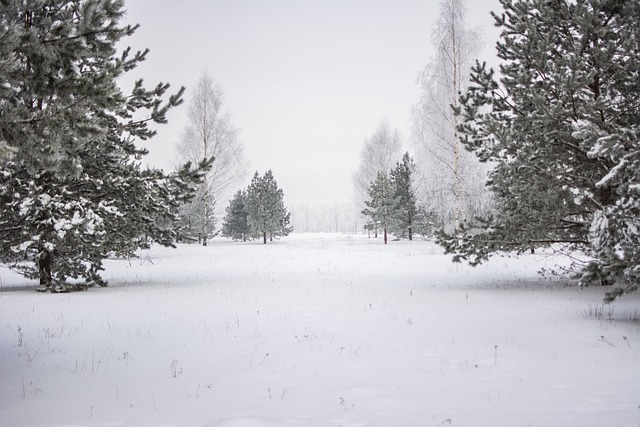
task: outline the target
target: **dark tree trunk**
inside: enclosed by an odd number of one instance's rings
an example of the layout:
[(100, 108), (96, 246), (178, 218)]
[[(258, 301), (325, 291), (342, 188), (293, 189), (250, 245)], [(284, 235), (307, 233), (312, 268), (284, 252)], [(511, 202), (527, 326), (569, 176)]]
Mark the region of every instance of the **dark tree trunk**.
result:
[(51, 273), (52, 265), (52, 255), (50, 251), (42, 247), (39, 257), (38, 261), (39, 271), (39, 284), (49, 289), (52, 285), (52, 271)]
[(384, 238), (384, 244), (387, 244), (387, 229), (386, 224), (383, 228)]
[(413, 234), (412, 233), (412, 229), (411, 225), (408, 229), (408, 237), (409, 241), (412, 241)]
[(267, 244), (267, 234), (266, 232), (267, 231), (263, 232), (263, 243), (266, 244)]

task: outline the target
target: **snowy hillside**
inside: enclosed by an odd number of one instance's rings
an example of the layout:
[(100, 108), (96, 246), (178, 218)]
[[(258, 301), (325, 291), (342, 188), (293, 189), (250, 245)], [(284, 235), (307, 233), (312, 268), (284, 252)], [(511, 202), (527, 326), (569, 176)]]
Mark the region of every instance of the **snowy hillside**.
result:
[(176, 250), (155, 247), (134, 261), (107, 260), (105, 276), (111, 286), (72, 294), (38, 294), (20, 277), (0, 268), (0, 424), (10, 426), (82, 425), (101, 426), (297, 426), (637, 426), (640, 422), (640, 323), (628, 319), (638, 317), (639, 297), (636, 293), (602, 308), (603, 288), (579, 289), (539, 278), (537, 270), (565, 260), (539, 254), (497, 259), (476, 269), (451, 263), (438, 247), (426, 241), (391, 242), (388, 246), (362, 236), (320, 235), (294, 235), (267, 245), (214, 240), (209, 246), (181, 246)]

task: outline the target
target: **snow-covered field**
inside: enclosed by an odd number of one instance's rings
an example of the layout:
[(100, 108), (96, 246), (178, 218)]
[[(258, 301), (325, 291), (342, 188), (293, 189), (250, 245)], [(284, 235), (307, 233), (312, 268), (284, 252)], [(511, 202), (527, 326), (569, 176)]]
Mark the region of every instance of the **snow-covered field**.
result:
[(216, 240), (209, 246), (180, 246), (177, 250), (158, 248), (143, 252), (140, 260), (108, 260), (105, 275), (111, 287), (70, 294), (39, 294), (3, 267), (0, 271), (0, 426), (92, 425), (99, 426), (299, 426), (640, 426), (640, 322), (627, 320), (639, 316), (640, 298), (634, 294), (601, 311), (603, 289), (579, 289), (540, 279), (536, 270), (563, 260), (535, 253), (518, 259), (498, 258), (476, 269), (451, 263), (438, 247), (429, 242), (392, 242), (386, 246), (362, 236), (295, 235), (267, 245)]

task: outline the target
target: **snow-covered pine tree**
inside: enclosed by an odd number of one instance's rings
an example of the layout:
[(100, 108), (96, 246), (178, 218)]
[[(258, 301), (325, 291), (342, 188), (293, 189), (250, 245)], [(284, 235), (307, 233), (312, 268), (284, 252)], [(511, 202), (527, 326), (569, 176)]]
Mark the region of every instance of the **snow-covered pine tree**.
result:
[(237, 240), (246, 241), (250, 235), (250, 231), (248, 221), (248, 216), (246, 207), (247, 201), (247, 193), (243, 190), (238, 190), (226, 209), (226, 214), (223, 220), (222, 231), (222, 236)]
[(293, 226), (291, 224), (291, 214), (286, 207), (284, 203), (284, 199), (282, 198), (278, 208), (279, 212), (279, 226), (275, 232), (271, 233), (271, 239), (274, 237), (288, 236), (293, 230)]
[(154, 241), (171, 246), (174, 237), (173, 224), (178, 206), (190, 198), (196, 181), (202, 179), (203, 172), (185, 167), (170, 176), (154, 169), (141, 169), (139, 160), (147, 152), (134, 146), (135, 139), (147, 140), (155, 135), (147, 123), (165, 123), (168, 110), (181, 103), (182, 89), (164, 101), (169, 85), (160, 83), (152, 90), (145, 89), (141, 80), (136, 82), (130, 95), (124, 95), (117, 85), (116, 79), (143, 61), (147, 51), (131, 54), (129, 48), (117, 56), (116, 44), (125, 37), (132, 35), (137, 27), (118, 25), (124, 14), (123, 0), (55, 0), (45, 1), (5, 0), (0, 5), (0, 138), (14, 151), (9, 159), (3, 160), (0, 175), (0, 260), (30, 278), (38, 278), (43, 290), (69, 290), (69, 279), (84, 279), (87, 284), (105, 284), (99, 275), (104, 257), (113, 252), (123, 255), (133, 255), (133, 251)]
[(366, 208), (361, 213), (371, 219), (370, 224), (382, 229), (383, 233), (384, 243), (387, 244), (388, 240), (388, 229), (392, 226), (395, 215), (396, 208), (396, 204), (394, 200), (394, 189), (391, 181), (388, 175), (381, 171), (377, 173), (375, 180), (370, 183), (368, 194), (370, 198), (365, 201)]
[(288, 235), (292, 230), (290, 223), (290, 215), (284, 203), (284, 194), (283, 190), (279, 188), (271, 170), (268, 170), (262, 178), (256, 172), (247, 190), (247, 195), (246, 208), (248, 216), (248, 221), (253, 237), (262, 237), (265, 245), (268, 237), (272, 240), (275, 237)]
[(391, 170), (390, 177), (393, 189), (394, 199), (396, 205), (394, 215), (394, 225), (404, 237), (406, 235), (410, 241), (413, 240), (413, 236), (414, 228), (419, 210), (418, 209), (414, 187), (413, 174), (415, 170), (415, 165), (411, 156), (406, 152), (403, 156), (401, 162), (397, 162), (395, 168)]
[(433, 238), (438, 230), (442, 229), (443, 224), (439, 217), (434, 212), (430, 211), (424, 206), (419, 205), (413, 223), (413, 234), (422, 236), (424, 238)]
[(500, 251), (525, 251), (532, 247), (560, 244), (585, 251), (594, 258), (582, 268), (581, 284), (619, 284), (618, 288), (608, 294), (609, 301), (622, 293), (637, 290), (640, 283), (640, 143), (640, 24), (640, 1), (582, 0), (574, 2), (559, 0), (537, 0), (517, 1), (501, 0), (505, 13), (494, 16), (497, 26), (504, 28), (496, 50), (502, 62), (499, 79), (483, 64), (475, 64), (472, 75), (473, 84), (461, 99), (461, 133), (464, 144), (483, 160), (495, 162), (496, 166), (491, 175), (490, 186), (496, 198), (498, 213), (487, 219), (473, 233), (465, 234), (463, 230), (439, 240), (458, 260), (465, 259), (475, 264)]

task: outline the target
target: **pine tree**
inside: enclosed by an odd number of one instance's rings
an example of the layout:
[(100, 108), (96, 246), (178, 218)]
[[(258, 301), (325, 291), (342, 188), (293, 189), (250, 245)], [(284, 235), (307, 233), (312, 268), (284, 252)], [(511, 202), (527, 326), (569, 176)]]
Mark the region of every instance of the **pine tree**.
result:
[(278, 215), (279, 220), (278, 223), (278, 227), (275, 231), (271, 233), (271, 239), (274, 237), (288, 236), (293, 230), (291, 223), (291, 214), (286, 207), (283, 198), (278, 207), (279, 214)]
[[(192, 170), (187, 165), (169, 176), (156, 169), (141, 169), (140, 160), (147, 151), (136, 147), (135, 140), (147, 140), (155, 135), (147, 123), (165, 123), (168, 110), (181, 103), (182, 90), (164, 100), (170, 85), (161, 83), (151, 90), (145, 89), (141, 80), (136, 82), (130, 95), (125, 96), (115, 83), (117, 79), (145, 59), (147, 51), (131, 54), (129, 49), (116, 56), (116, 44), (134, 33), (137, 27), (117, 25), (124, 15), (123, 0), (64, 0), (38, 1), (6, 0), (0, 6), (0, 139), (13, 150), (10, 158), (3, 161), (0, 176), (0, 259), (29, 278), (37, 278), (45, 290), (69, 290), (68, 279), (84, 279), (87, 284), (106, 284), (99, 276), (103, 259), (109, 254), (132, 255), (136, 249), (148, 246), (153, 240), (171, 246), (175, 235), (173, 227), (178, 207), (192, 197), (193, 185), (203, 177), (202, 169)], [(206, 167), (211, 162), (204, 162), (199, 166)]]
[(461, 130), (464, 144), (483, 160), (496, 163), (490, 182), (498, 210), (495, 216), (475, 225), (478, 229), (469, 234), (462, 230), (451, 236), (442, 236), (441, 241), (459, 259), (466, 259), (475, 264), (500, 251), (525, 251), (533, 247), (559, 244), (584, 251), (593, 258), (582, 270), (580, 284), (619, 284), (619, 288), (609, 293), (609, 299), (628, 291), (637, 290), (640, 280), (640, 88), (638, 84), (640, 65), (640, 1), (580, 0), (576, 2), (539, 0), (517, 1), (501, 0), (505, 13), (495, 17), (497, 25), (503, 28), (502, 39), (497, 46), (498, 56), (502, 60), (500, 81), (484, 64), (475, 64), (472, 75), (473, 85), (461, 99)]
[(372, 226), (383, 230), (384, 243), (387, 244), (388, 240), (388, 229), (392, 226), (395, 212), (396, 205), (394, 199), (394, 189), (391, 181), (387, 174), (381, 171), (376, 176), (375, 180), (370, 183), (368, 194), (370, 199), (365, 201), (366, 208), (361, 213), (370, 218)]
[(222, 231), (222, 236), (231, 238), (237, 240), (246, 241), (250, 235), (250, 230), (248, 222), (248, 216), (246, 207), (247, 201), (247, 193), (243, 190), (238, 190), (226, 209), (226, 214), (223, 220)]
[(283, 190), (279, 188), (271, 170), (268, 170), (262, 178), (256, 172), (247, 190), (247, 195), (246, 208), (248, 216), (248, 221), (253, 237), (263, 237), (263, 243), (267, 244), (267, 237), (271, 240), (275, 237), (288, 235), (292, 230), (290, 223), (290, 213), (288, 212), (284, 203), (284, 194)]
[(402, 161), (397, 163), (394, 169), (391, 170), (390, 178), (393, 188), (394, 200), (396, 205), (394, 215), (394, 226), (398, 228), (403, 236), (406, 234), (409, 240), (413, 240), (414, 225), (415, 225), (418, 213), (418, 209), (416, 197), (414, 190), (413, 174), (415, 166), (412, 158), (407, 151), (403, 156)]
[(443, 228), (443, 224), (438, 215), (429, 210), (424, 206), (418, 206), (416, 214), (413, 223), (414, 235), (419, 235), (425, 238), (432, 238), (436, 235), (437, 231)]

